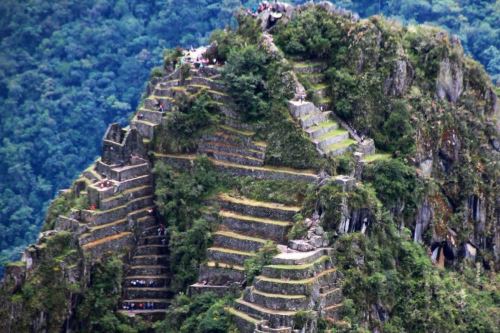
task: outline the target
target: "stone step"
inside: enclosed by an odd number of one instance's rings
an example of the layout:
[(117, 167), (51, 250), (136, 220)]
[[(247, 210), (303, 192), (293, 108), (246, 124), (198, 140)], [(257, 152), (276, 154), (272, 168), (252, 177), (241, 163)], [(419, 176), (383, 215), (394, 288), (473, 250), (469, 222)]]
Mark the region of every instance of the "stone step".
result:
[(343, 141), (347, 139), (349, 139), (349, 134), (346, 130), (340, 129), (332, 131), (326, 133), (314, 140), (315, 145), (321, 150), (325, 150), (332, 145)]
[[(123, 166), (106, 164), (102, 160), (98, 159), (95, 165), (95, 171), (102, 175), (107, 176), (109, 180), (114, 180), (119, 182), (123, 182), (137, 177), (146, 175), (150, 174), (150, 168), (148, 163), (146, 162), (130, 165)], [(97, 185), (93, 185), (98, 189)], [(117, 182), (111, 182), (114, 184)], [(109, 187), (111, 190), (113, 189)]]
[(138, 244), (139, 245), (161, 245), (165, 246), (167, 244), (167, 240), (166, 236), (150, 235), (146, 236), (143, 236), (139, 239)]
[(353, 149), (356, 143), (356, 141), (351, 139), (346, 139), (342, 141), (331, 145), (330, 145), (323, 150), (326, 155), (334, 157), (337, 156), (341, 155)]
[(155, 128), (159, 126), (158, 124), (148, 121), (135, 119), (131, 121), (131, 128), (136, 129), (144, 138), (151, 139), (154, 137)]
[(342, 300), (342, 292), (340, 288), (333, 288), (320, 293), (320, 296), (321, 300), (325, 307), (329, 307), (334, 305), (338, 305)]
[(312, 263), (308, 263), (299, 265), (268, 265), (263, 267), (262, 272), (262, 276), (279, 279), (298, 280), (302, 280), (314, 277), (320, 273), (328, 269), (332, 268), (333, 265), (329, 256), (322, 256)]
[(302, 128), (306, 129), (313, 126), (317, 125), (320, 123), (328, 120), (328, 113), (316, 112), (303, 117), (299, 118), (299, 122)]
[(225, 248), (216, 247), (212, 247), (207, 249), (207, 256), (208, 260), (216, 262), (220, 262), (225, 263), (231, 265), (235, 265), (244, 266), (245, 260), (253, 258), (256, 254), (252, 252), (246, 252), (229, 249)]
[(320, 83), (318, 84), (314, 84), (312, 88), (315, 94), (316, 94), (321, 98), (323, 98), (327, 96), (328, 95), (329, 85), (324, 83)]
[(133, 247), (134, 240), (133, 239), (133, 234), (130, 232), (124, 232), (117, 234), (88, 243), (82, 246), (82, 249), (86, 252), (90, 254), (90, 257), (102, 257), (102, 253), (111, 253), (118, 252), (122, 253)]
[(264, 321), (263, 324), (258, 325), (254, 332), (255, 333), (294, 333), (295, 331), (290, 327), (270, 328)]
[(288, 102), (288, 107), (293, 117), (298, 118), (306, 117), (306, 116), (317, 113), (319, 111), (315, 106), (313, 103), (305, 101), (305, 102), (291, 100), (289, 101)]
[(236, 212), (222, 210), (218, 213), (222, 221), (222, 225), (232, 231), (243, 234), (276, 241), (279, 243), (284, 243), (286, 239), (286, 236), (292, 224), (291, 222), (287, 222), (255, 217), (236, 213)]
[(322, 272), (315, 276), (315, 277), (302, 280), (288, 280), (269, 278), (261, 275), (257, 277), (254, 282), (254, 287), (261, 292), (275, 294), (302, 295), (308, 295), (311, 293), (311, 289), (314, 284), (329, 284), (333, 285), (337, 282), (338, 276), (336, 269), (331, 269)]
[(136, 114), (135, 117), (136, 120), (141, 120), (148, 121), (148, 122), (156, 124), (160, 124), (165, 113), (159, 111), (146, 109), (144, 108), (140, 108)]
[(136, 265), (132, 266), (129, 266), (127, 273), (128, 274), (132, 276), (135, 275), (166, 275), (169, 271), (168, 267), (165, 265)]
[(236, 300), (236, 309), (250, 316), (263, 319), (268, 321), (271, 327), (293, 327), (293, 322), (296, 311), (276, 310), (271, 309), (261, 306), (257, 304), (248, 302), (240, 298)]
[(323, 312), (326, 318), (330, 319), (332, 321), (338, 321), (340, 318), (341, 312), (340, 314), (343, 305), (340, 303), (341, 304), (336, 304), (323, 309)]
[(144, 103), (143, 108), (155, 111), (159, 111), (159, 103), (162, 103), (164, 107), (164, 110), (168, 110), (172, 108), (176, 103), (175, 99), (172, 98), (167, 96), (158, 96), (152, 95), (150, 96), (144, 100)]
[(331, 256), (332, 252), (331, 248), (324, 248), (306, 252), (301, 252), (281, 253), (272, 258), (272, 265), (301, 265), (305, 264), (314, 263), (322, 257), (327, 256)]
[(202, 91), (208, 91), (212, 89), (207, 85), (203, 84), (193, 84), (189, 83), (186, 88), (189, 93), (191, 94), (195, 94)]
[(245, 278), (245, 271), (243, 266), (235, 265), (231, 265), (224, 263), (210, 261), (205, 264), (201, 265), (200, 270), (198, 281), (204, 281), (211, 285), (228, 285), (235, 282), (242, 282)]
[(214, 294), (221, 298), (231, 294), (234, 294), (236, 291), (239, 295), (240, 290), (230, 286), (213, 285), (201, 283), (196, 283), (189, 286), (188, 294), (192, 296), (197, 295), (198, 295), (209, 292)]
[(210, 78), (198, 76), (193, 76), (188, 80), (187, 81), (189, 85), (195, 85), (208, 86), (211, 90), (223, 92), (225, 91), (225, 87), (222, 81), (215, 80)]
[(300, 77), (308, 81), (313, 84), (317, 84), (321, 83), (325, 81), (325, 75), (322, 73), (312, 73), (308, 74), (299, 74)]
[(135, 255), (156, 255), (167, 254), (168, 250), (167, 246), (161, 245), (140, 245), (136, 247)]
[(255, 158), (237, 154), (223, 152), (205, 149), (199, 149), (199, 153), (205, 154), (210, 157), (216, 160), (221, 161), (243, 165), (252, 166), (262, 166), (265, 162), (261, 159)]
[(319, 124), (308, 128), (306, 131), (308, 134), (310, 138), (314, 140), (331, 131), (338, 130), (339, 126), (336, 122), (329, 120), (327, 120), (327, 121), (319, 123)]
[(102, 199), (99, 203), (98, 209), (103, 210), (107, 210), (112, 209), (116, 207), (124, 205), (130, 200), (136, 199), (141, 197), (153, 195), (153, 190), (152, 186), (148, 185), (138, 187), (129, 189), (118, 193), (113, 196)]
[(243, 150), (250, 150), (265, 153), (266, 145), (264, 144), (252, 141), (251, 138), (238, 137), (230, 133), (225, 132), (218, 130), (215, 132), (210, 134), (204, 135), (200, 141), (201, 145), (202, 143), (207, 142), (217, 143), (221, 145), (229, 145), (238, 147)]
[(101, 175), (95, 170), (95, 165), (93, 164), (82, 173), (83, 177), (87, 179), (92, 183), (99, 181), (103, 179)]
[(159, 82), (156, 86), (156, 87), (161, 88), (167, 88), (174, 87), (179, 85), (179, 81), (178, 79), (168, 80), (170, 81)]
[(168, 261), (168, 255), (134, 255), (131, 261), (131, 265), (139, 266), (140, 265), (167, 265)]
[[(213, 159), (210, 159), (218, 171), (223, 172), (229, 175), (241, 177), (252, 177), (256, 179), (261, 179), (284, 180), (306, 182), (314, 182), (318, 180), (318, 176), (314, 172), (306, 170), (297, 170), (286, 168), (270, 167), (266, 166), (262, 167), (253, 167), (218, 161)], [(155, 158), (164, 161), (168, 164), (176, 168), (185, 169), (190, 167), (197, 156), (195, 155), (178, 155), (170, 154), (154, 153)]]
[[(126, 304), (130, 310), (132, 306), (132, 303), (134, 303), (133, 308), (137, 311), (141, 310), (144, 311), (152, 311), (156, 310), (165, 309), (171, 304), (170, 300), (166, 299), (156, 299), (142, 298), (139, 298), (135, 299), (126, 299), (122, 301), (122, 305)], [(145, 309), (145, 303), (148, 303), (146, 302), (153, 303), (153, 309)], [(141, 305), (142, 302), (142, 307)], [(123, 306), (122, 307), (123, 310)]]
[(117, 221), (116, 221), (95, 227), (90, 228), (89, 232), (84, 234), (79, 238), (79, 242), (80, 246), (105, 238), (131, 230), (127, 219), (122, 219)]
[(265, 244), (266, 240), (261, 238), (252, 237), (241, 234), (235, 233), (235, 232), (219, 230), (213, 234), (213, 240), (214, 246), (218, 247), (222, 247), (242, 251), (251, 252), (255, 252), (259, 249)]
[(164, 298), (165, 299), (173, 297), (173, 293), (167, 288), (160, 288), (138, 287), (124, 287), (124, 298), (129, 299), (149, 299), (147, 298), (154, 299), (160, 299)]
[(142, 234), (143, 237), (156, 236), (166, 236), (166, 232), (165, 230), (162, 234), (159, 224), (157, 224), (145, 230), (144, 231)]
[(230, 153), (258, 159), (263, 160), (265, 156), (264, 152), (260, 150), (256, 150), (244, 147), (240, 145), (232, 144), (227, 143), (218, 141), (211, 141), (203, 140), (198, 146), (198, 150), (202, 153), (206, 151), (213, 151), (225, 153)]
[(319, 102), (317, 103), (317, 107), (323, 110), (331, 110), (332, 108), (332, 100), (330, 97), (326, 96), (326, 97), (321, 98)]
[(182, 86), (178, 85), (179, 86), (165, 87), (167, 88), (161, 87), (157, 87), (154, 91), (153, 96), (155, 96), (160, 99), (161, 98), (169, 98), (174, 99), (178, 98), (182, 95), (187, 95), (188, 91), (186, 86)]
[[(146, 288), (144, 287), (151, 288), (163, 288), (167, 287), (170, 280), (170, 277), (166, 275), (131, 275), (125, 277), (125, 281), (124, 286), (128, 288)], [(144, 282), (144, 285), (140, 285), (136, 282)], [(134, 284), (135, 281), (135, 286)]]
[(118, 191), (124, 191), (129, 190), (129, 189), (152, 184), (152, 176), (150, 173), (142, 175), (133, 178), (120, 182), (118, 186)]
[(244, 215), (249, 215), (257, 217), (266, 218), (291, 222), (296, 214), (300, 212), (300, 207), (294, 206), (288, 206), (281, 204), (269, 202), (264, 202), (253, 200), (243, 197), (234, 197), (224, 193), (218, 195), (216, 201), (222, 209), (227, 210), (234, 211)]
[(311, 308), (313, 304), (310, 304), (313, 302), (311, 298), (305, 295), (294, 295), (274, 294), (266, 293), (259, 291), (252, 287), (250, 287), (245, 290), (243, 294), (243, 298), (246, 302), (255, 304), (260, 306), (266, 308), (274, 310), (295, 311)]
[(211, 90), (206, 90), (206, 91), (214, 101), (222, 102), (223, 103), (228, 103), (231, 101), (229, 96), (225, 93), (223, 92), (210, 89)]
[(297, 63), (293, 63), (293, 69), (296, 73), (301, 74), (321, 73), (326, 69), (328, 68), (327, 64), (322, 62), (295, 62)]
[(140, 222), (139, 224), (145, 228), (149, 227), (150, 223), (152, 223), (151, 218), (155, 219), (153, 218), (155, 217), (151, 215), (155, 207), (155, 206), (151, 205), (150, 206), (146, 206), (142, 208), (137, 209), (131, 212), (129, 212), (127, 218), (128, 218), (134, 221)]
[(133, 165), (128, 165), (120, 167), (115, 167), (111, 169), (110, 178), (121, 182), (132, 179), (149, 174), (151, 170), (149, 163), (143, 163), (139, 164)]
[(119, 220), (124, 219), (128, 215), (133, 214), (137, 211), (143, 211), (147, 207), (151, 207), (154, 203), (153, 196), (149, 195), (128, 201), (125, 205), (116, 207), (108, 210), (101, 211), (97, 210), (93, 211), (85, 211), (89, 216), (85, 218), (90, 224), (92, 226), (97, 226), (113, 222)]
[(244, 312), (238, 310), (232, 307), (227, 307), (226, 310), (231, 316), (236, 325), (237, 326), (240, 333), (253, 333), (257, 324), (258, 324), (260, 320), (253, 317)]
[[(145, 236), (144, 234), (145, 230), (147, 230), (152, 227), (156, 227), (157, 226), (157, 222), (155, 218), (152, 216), (148, 215), (136, 219), (137, 223), (137, 227), (138, 227), (141, 234), (141, 235)], [(144, 213), (149, 214), (147, 211), (150, 209), (147, 209)], [(136, 218), (132, 218), (133, 221)], [(137, 214), (138, 213), (134, 214), (137, 215)]]

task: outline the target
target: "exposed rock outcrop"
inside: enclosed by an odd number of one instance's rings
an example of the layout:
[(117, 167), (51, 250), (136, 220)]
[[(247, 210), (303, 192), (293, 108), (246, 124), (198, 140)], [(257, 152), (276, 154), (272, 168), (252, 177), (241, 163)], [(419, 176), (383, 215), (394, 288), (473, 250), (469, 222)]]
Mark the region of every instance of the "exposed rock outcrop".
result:
[(441, 99), (446, 99), (453, 103), (457, 102), (460, 97), (462, 93), (464, 88), (463, 75), (463, 65), (457, 61), (450, 60), (450, 58), (444, 58), (439, 65), (439, 71), (436, 83), (436, 92), (437, 96)]

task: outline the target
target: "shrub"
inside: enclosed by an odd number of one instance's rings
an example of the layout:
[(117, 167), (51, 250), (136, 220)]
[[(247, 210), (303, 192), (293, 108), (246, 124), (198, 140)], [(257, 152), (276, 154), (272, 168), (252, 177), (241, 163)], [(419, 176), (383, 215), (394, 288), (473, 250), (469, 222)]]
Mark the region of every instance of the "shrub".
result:
[(256, 276), (257, 276), (261, 273), (263, 266), (271, 264), (272, 259), (278, 252), (275, 243), (271, 241), (267, 241), (265, 245), (259, 249), (256, 255), (252, 258), (246, 260), (244, 264), (245, 268), (245, 272), (248, 284), (251, 284)]
[(176, 172), (170, 167), (163, 163), (156, 163), (154, 170), (156, 181), (155, 195), (157, 199), (156, 203), (162, 217), (166, 222), (169, 238), (169, 263), (173, 278), (170, 287), (175, 291), (183, 290), (196, 280), (199, 264), (204, 260), (207, 248), (210, 243), (210, 232), (214, 226), (202, 217), (203, 201), (216, 189), (220, 180), (210, 161), (206, 158), (199, 158), (194, 162), (194, 166), (186, 172)]
[(237, 331), (233, 325), (230, 317), (226, 312), (224, 308), (232, 303), (232, 297), (227, 297), (221, 299), (214, 294), (209, 292), (191, 297), (181, 293), (173, 301), (167, 312), (166, 319), (161, 322), (155, 324), (156, 332), (183, 333), (236, 333)]

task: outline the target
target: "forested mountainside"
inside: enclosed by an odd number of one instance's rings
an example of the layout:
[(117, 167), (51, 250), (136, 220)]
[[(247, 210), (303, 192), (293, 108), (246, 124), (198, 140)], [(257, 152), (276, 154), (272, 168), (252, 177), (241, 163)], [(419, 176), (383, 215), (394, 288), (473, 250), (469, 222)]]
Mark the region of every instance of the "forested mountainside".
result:
[[(2, 47), (0, 51), (0, 130), (2, 141), (0, 148), (0, 263), (22, 251), (25, 245), (35, 239), (43, 222), (44, 208), (60, 188), (66, 187), (74, 176), (98, 154), (99, 142), (108, 123), (114, 120), (124, 124), (132, 111), (136, 109), (138, 97), (152, 67), (159, 64), (164, 47), (198, 45), (204, 42), (212, 29), (229, 24), (232, 11), (240, 5), (254, 7), (258, 1), (197, 0), (193, 1), (50, 1), (3, 1), (0, 5), (0, 34)], [(484, 65), (494, 80), (498, 80), (500, 59), (499, 50), (498, 21), (500, 12), (497, 1), (357, 1), (342, 0), (335, 3), (357, 12), (363, 17), (382, 12), (409, 22), (428, 23), (444, 26), (460, 37), (465, 49)]]
[(405, 22), (436, 25), (445, 28), (459, 37), (465, 50), (471, 54), (476, 60), (480, 61), (492, 77), (494, 82), (500, 82), (500, 2), (493, 0), (441, 0), (437, 1), (417, 0), (384, 0), (376, 1), (354, 0), (340, 0), (335, 2), (338, 5), (350, 9), (364, 17), (382, 13), (388, 17), (394, 17)]
[(499, 219), (499, 102), (490, 78), (480, 64), (465, 55), (459, 40), (439, 29), (421, 26), (404, 26), (377, 16), (362, 20), (327, 3), (294, 7), (280, 3), (261, 7), (259, 13), (239, 12), (237, 28), (213, 31), (209, 47), (193, 50), (171, 49), (165, 52), (162, 65), (149, 79), (144, 97), (126, 128), (116, 122), (108, 126), (102, 144), (102, 155), (51, 203), (40, 239), (26, 249), (22, 260), (8, 264), (0, 293), (0, 330), (8, 332), (367, 332), (496, 332), (500, 328), (498, 278), (500, 240)]
[(0, 2), (0, 131), (1, 135), (0, 158), (0, 258), (4, 261), (22, 250), (27, 243), (35, 240), (43, 221), (44, 208), (59, 189), (67, 187), (78, 172), (98, 154), (100, 141), (108, 122), (119, 122), (124, 124), (137, 105), (144, 83), (153, 67), (161, 64), (163, 50), (168, 47), (197, 45), (205, 41), (213, 29), (230, 23), (233, 10), (242, 5), (249, 5), (254, 2), (200, 0), (186, 1), (143, 1), (139, 0), (81, 1), (7, 1)]

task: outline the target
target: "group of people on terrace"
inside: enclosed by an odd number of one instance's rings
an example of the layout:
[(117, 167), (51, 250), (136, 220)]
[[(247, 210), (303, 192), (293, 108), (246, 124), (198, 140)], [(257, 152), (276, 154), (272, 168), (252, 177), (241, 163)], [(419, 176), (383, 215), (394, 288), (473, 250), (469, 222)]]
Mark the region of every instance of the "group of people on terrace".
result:
[(217, 65), (217, 58), (209, 59), (206, 57), (207, 47), (203, 46), (195, 49), (192, 47), (188, 50), (184, 51), (184, 55), (181, 59), (181, 63), (185, 63), (192, 64), (196, 68), (200, 68)]
[(110, 180), (106, 179), (103, 180), (98, 183), (98, 187), (101, 189), (107, 188), (113, 186), (114, 184)]
[(152, 280), (136, 279), (130, 281), (130, 285), (133, 287), (153, 288), (156, 287), (161, 287), (163, 286), (159, 283), (156, 282), (158, 281)]
[(281, 3), (276, 0), (273, 1), (275, 2), (271, 3), (267, 1), (262, 1), (257, 7), (257, 5), (252, 8), (252, 10), (248, 9), (247, 12), (253, 16), (256, 16), (267, 10), (271, 10), (271, 13), (278, 14), (283, 14), (286, 10), (285, 4)]
[(122, 308), (125, 310), (142, 310), (144, 309), (149, 310), (153, 310), (159, 308), (160, 308), (156, 303), (152, 302), (137, 303), (131, 302), (125, 302), (122, 304)]

